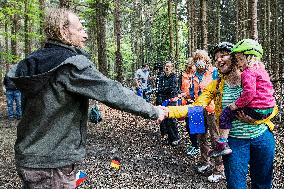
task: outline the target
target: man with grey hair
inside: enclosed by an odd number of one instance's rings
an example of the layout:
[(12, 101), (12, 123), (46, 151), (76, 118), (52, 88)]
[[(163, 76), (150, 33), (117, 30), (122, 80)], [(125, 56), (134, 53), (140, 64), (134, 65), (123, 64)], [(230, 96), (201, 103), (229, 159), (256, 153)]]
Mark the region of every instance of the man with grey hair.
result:
[(85, 146), (86, 142), (87, 119), (89, 99), (95, 99), (111, 107), (129, 112), (146, 118), (155, 119), (162, 119), (164, 116), (162, 109), (153, 106), (134, 94), (131, 90), (123, 87), (120, 83), (107, 78), (96, 69), (86, 55), (81, 49), (88, 38), (79, 19), (73, 12), (65, 9), (50, 9), (46, 15), (45, 26), (45, 30), (47, 41), (44, 47), (34, 52), (11, 69), (8, 75), (22, 92), (23, 96), (23, 116), (17, 127), (17, 139), (15, 145), (15, 153), (16, 167), (19, 175), (23, 183), (23, 188), (42, 188), (51, 189), (75, 188), (76, 163), (80, 162), (84, 159), (86, 152)]

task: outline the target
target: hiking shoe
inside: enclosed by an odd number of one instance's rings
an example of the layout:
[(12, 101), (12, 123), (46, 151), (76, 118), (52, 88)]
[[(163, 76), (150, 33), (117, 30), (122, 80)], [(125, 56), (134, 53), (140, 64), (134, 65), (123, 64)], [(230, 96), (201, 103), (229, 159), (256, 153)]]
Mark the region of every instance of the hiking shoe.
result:
[(211, 157), (217, 157), (225, 155), (228, 155), (232, 153), (232, 151), (227, 142), (222, 142), (216, 141), (216, 148), (210, 151), (209, 150), (208, 156)]
[(208, 177), (208, 181), (212, 183), (216, 183), (224, 179), (225, 179), (225, 177), (224, 172), (221, 173), (213, 174)]
[(179, 140), (176, 140), (172, 142), (171, 143), (172, 146), (178, 146), (180, 143), (181, 139), (177, 139)]
[(187, 155), (189, 156), (193, 156), (194, 157), (199, 155), (200, 153), (200, 149), (196, 147), (190, 146), (188, 146), (186, 152)]
[(197, 167), (197, 171), (198, 173), (202, 173), (203, 174), (209, 170), (211, 166), (209, 165), (211, 164), (204, 164), (202, 165), (201, 165)]

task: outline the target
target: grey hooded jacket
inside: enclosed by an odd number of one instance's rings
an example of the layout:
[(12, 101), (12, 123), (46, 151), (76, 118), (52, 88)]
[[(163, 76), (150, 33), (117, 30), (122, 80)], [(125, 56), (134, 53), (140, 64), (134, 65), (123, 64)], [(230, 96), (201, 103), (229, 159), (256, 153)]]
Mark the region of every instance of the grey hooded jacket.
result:
[(72, 164), (78, 162), (82, 161), (86, 154), (85, 147), (86, 141), (87, 119), (89, 99), (95, 99), (111, 107), (133, 113), (141, 116), (145, 118), (157, 119), (159, 115), (159, 110), (140, 97), (136, 96), (132, 91), (124, 87), (118, 82), (109, 79), (94, 68), (93, 63), (77, 49), (57, 43), (50, 43), (47, 47), (37, 51), (16, 65), (9, 71), (8, 76), (12, 79), (23, 94), (23, 116), (17, 127), (17, 139), (15, 145), (15, 152), (16, 166), (35, 168), (54, 168)]

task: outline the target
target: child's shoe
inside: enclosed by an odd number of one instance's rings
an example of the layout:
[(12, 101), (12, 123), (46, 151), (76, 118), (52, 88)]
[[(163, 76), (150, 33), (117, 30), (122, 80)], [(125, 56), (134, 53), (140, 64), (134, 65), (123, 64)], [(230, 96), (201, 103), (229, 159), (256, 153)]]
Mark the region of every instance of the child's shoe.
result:
[(209, 150), (208, 156), (211, 157), (216, 157), (226, 155), (228, 155), (232, 153), (232, 151), (227, 142), (224, 142), (216, 141), (216, 145), (215, 149), (214, 149), (210, 151)]
[(196, 147), (192, 146), (188, 146), (186, 150), (186, 153), (189, 157), (190, 156), (194, 157), (199, 155), (200, 153), (200, 149)]

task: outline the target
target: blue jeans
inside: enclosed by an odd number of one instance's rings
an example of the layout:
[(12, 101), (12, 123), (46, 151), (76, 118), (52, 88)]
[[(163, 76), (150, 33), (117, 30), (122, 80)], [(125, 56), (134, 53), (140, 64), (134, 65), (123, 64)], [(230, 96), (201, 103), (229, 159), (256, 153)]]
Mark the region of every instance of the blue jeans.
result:
[[(18, 90), (7, 90), (6, 93), (7, 104), (8, 110), (8, 117), (9, 119), (16, 118), (21, 118), (22, 114), (21, 105), (21, 92)], [(14, 100), (16, 103), (16, 111), (14, 114)]]
[(226, 178), (227, 182), (227, 188), (232, 189), (246, 189), (246, 178), (248, 171), (248, 165), (250, 165), (250, 169), (251, 183), (252, 189), (268, 189), (272, 188), (273, 170), (273, 162), (275, 154), (275, 141), (272, 133), (268, 130), (260, 136), (256, 138), (252, 139), (240, 139), (229, 137), (229, 145), (233, 152), (229, 155), (223, 156), (223, 160), (225, 171)]

